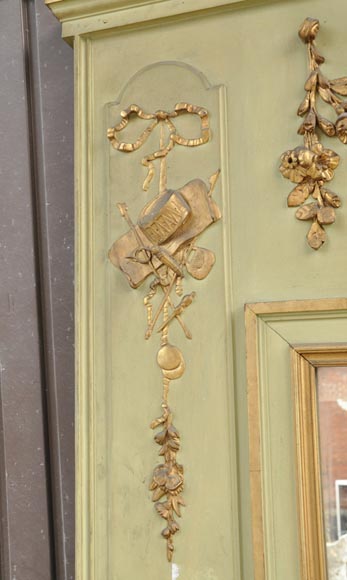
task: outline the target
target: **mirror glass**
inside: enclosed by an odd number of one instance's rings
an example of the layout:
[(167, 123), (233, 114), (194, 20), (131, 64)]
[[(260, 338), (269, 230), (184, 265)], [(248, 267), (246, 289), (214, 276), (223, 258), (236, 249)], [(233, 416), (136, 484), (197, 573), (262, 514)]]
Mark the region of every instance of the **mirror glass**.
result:
[(328, 572), (328, 580), (347, 580), (347, 367), (317, 367), (317, 380), (319, 423), (322, 487)]

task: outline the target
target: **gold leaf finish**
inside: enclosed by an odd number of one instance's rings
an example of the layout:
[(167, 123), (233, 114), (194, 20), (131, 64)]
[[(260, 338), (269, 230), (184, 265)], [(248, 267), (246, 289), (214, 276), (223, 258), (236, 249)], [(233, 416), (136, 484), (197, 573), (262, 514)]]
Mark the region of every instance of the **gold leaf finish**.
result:
[(307, 43), (311, 43), (315, 38), (319, 30), (319, 20), (309, 17), (307, 17), (301, 26), (299, 30), (299, 35), (303, 42)]
[[(166, 146), (162, 142), (158, 150), (144, 157), (142, 161), (143, 165), (148, 168), (148, 173), (143, 185), (143, 189), (147, 191), (154, 175), (154, 167), (153, 162), (158, 159), (164, 159), (176, 144), (189, 147), (194, 147), (202, 145), (208, 142), (210, 138), (209, 120), (207, 111), (201, 107), (187, 103), (177, 103), (173, 111), (169, 112), (159, 110), (154, 113), (146, 113), (138, 106), (134, 104), (130, 105), (126, 110), (121, 112), (122, 121), (112, 128), (108, 129), (107, 135), (114, 149), (127, 153), (138, 150), (145, 143), (149, 136), (159, 123), (164, 123), (169, 131), (169, 137)], [(201, 128), (200, 136), (193, 139), (189, 139), (185, 138), (179, 134), (172, 120), (183, 114), (195, 114), (200, 118)], [(151, 122), (134, 143), (128, 143), (119, 141), (118, 134), (124, 130), (133, 116)]]
[[(304, 205), (295, 212), (298, 220), (312, 220), (312, 225), (307, 236), (307, 240), (311, 248), (316, 250), (320, 248), (326, 239), (326, 233), (323, 226), (331, 224), (335, 221), (335, 209), (341, 205), (340, 198), (325, 188), (325, 183), (332, 180), (334, 176), (334, 172), (340, 161), (339, 155), (332, 150), (324, 148), (318, 137), (317, 130), (320, 129), (326, 136), (331, 137), (337, 135), (341, 142), (347, 144), (347, 103), (342, 97), (347, 96), (347, 77), (343, 77), (330, 81), (321, 73), (320, 66), (325, 60), (316, 48), (315, 41), (320, 25), (318, 19), (307, 17), (299, 29), (299, 37), (307, 46), (310, 72), (304, 86), (306, 94), (297, 111), (298, 116), (304, 117), (303, 121), (298, 130), (298, 134), (303, 135), (305, 144), (282, 154), (281, 159), (280, 171), (284, 177), (297, 184), (288, 196), (287, 203), (289, 207), (301, 206), (311, 195), (318, 202)], [(318, 95), (326, 103), (331, 105), (338, 116), (335, 123), (319, 114), (317, 107), (317, 99)]]
[(187, 271), (196, 279), (201, 280), (205, 278), (209, 273), (215, 262), (215, 256), (213, 252), (204, 248), (195, 248), (191, 253), (189, 259), (186, 264)]
[(301, 207), (297, 210), (295, 216), (296, 214), (297, 219), (302, 220), (306, 220), (313, 219), (317, 214), (318, 208), (318, 204), (314, 203), (309, 203), (311, 204), (306, 204)]
[(347, 113), (344, 113), (340, 115), (339, 116), (336, 123), (336, 131), (337, 135), (341, 141), (345, 144), (347, 143)]
[[(209, 116), (205, 108), (185, 103), (178, 103), (172, 112), (160, 111), (145, 113), (138, 105), (131, 105), (121, 113), (122, 120), (114, 127), (108, 130), (107, 136), (115, 150), (127, 153), (135, 151), (142, 147), (156, 127), (160, 126), (160, 141), (158, 150), (143, 158), (142, 163), (149, 170), (142, 189), (147, 190), (154, 175), (154, 162), (160, 160), (159, 193), (144, 206), (139, 215), (136, 223), (131, 220), (126, 203), (118, 203), (117, 208), (129, 227), (128, 231), (114, 242), (109, 252), (110, 262), (122, 271), (132, 288), (137, 288), (150, 278), (148, 293), (144, 299), (147, 315), (146, 341), (156, 332), (161, 334), (161, 342), (156, 361), (162, 373), (162, 415), (151, 422), (151, 429), (161, 429), (153, 438), (160, 447), (159, 454), (163, 461), (155, 467), (149, 487), (157, 514), (166, 521), (161, 533), (166, 542), (167, 559), (171, 562), (174, 550), (173, 537), (181, 529), (176, 518), (181, 516), (181, 507), (185, 505), (182, 494), (184, 486), (184, 468), (176, 459), (181, 445), (180, 435), (173, 423), (173, 414), (168, 401), (171, 382), (183, 376), (186, 366), (181, 350), (169, 342), (169, 331), (172, 325), (178, 323), (187, 339), (192, 339), (192, 335), (184, 320), (185, 313), (195, 300), (196, 292), (183, 295), (183, 281), (188, 274), (198, 281), (207, 278), (216, 260), (213, 251), (195, 246), (197, 239), (204, 230), (221, 218), (221, 213), (212, 196), (220, 171), (216, 171), (209, 179), (209, 187), (202, 179), (195, 178), (177, 190), (167, 189), (167, 176), (166, 157), (176, 144), (191, 147), (202, 145), (210, 139)], [(201, 126), (200, 137), (186, 139), (178, 133), (172, 120), (183, 114), (199, 115)], [(119, 134), (134, 117), (150, 122), (133, 144), (119, 140)], [(165, 130), (170, 132), (165, 145)], [(181, 299), (175, 304), (173, 294)]]
[(309, 244), (312, 248), (316, 250), (320, 248), (321, 245), (325, 242), (326, 238), (326, 233), (324, 229), (318, 222), (319, 221), (313, 221), (313, 222), (309, 231), (307, 235), (307, 239)]

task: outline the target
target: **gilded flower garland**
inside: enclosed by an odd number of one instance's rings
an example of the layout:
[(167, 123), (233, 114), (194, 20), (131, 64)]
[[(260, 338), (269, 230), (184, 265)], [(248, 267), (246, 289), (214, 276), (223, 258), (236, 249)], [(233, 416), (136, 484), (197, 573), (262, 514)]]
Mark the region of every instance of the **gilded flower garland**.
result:
[[(315, 39), (319, 29), (319, 20), (312, 18), (306, 18), (299, 30), (299, 37), (307, 45), (309, 61), (310, 73), (305, 85), (306, 94), (296, 113), (304, 119), (297, 132), (304, 137), (304, 144), (282, 154), (281, 159), (281, 164), (279, 169), (283, 176), (298, 185), (289, 193), (287, 201), (289, 207), (299, 207), (295, 214), (297, 219), (313, 221), (307, 236), (308, 242), (312, 249), (318, 250), (326, 240), (326, 232), (324, 226), (331, 224), (335, 221), (335, 209), (341, 206), (340, 197), (325, 186), (333, 179), (335, 170), (341, 161), (339, 155), (330, 149), (324, 148), (317, 134), (317, 129), (321, 130), (324, 134), (330, 137), (336, 135), (343, 143), (347, 144), (347, 102), (343, 99), (347, 94), (347, 76), (334, 80), (329, 80), (321, 73), (320, 66), (326, 60), (318, 51), (315, 44)], [(338, 116), (335, 123), (322, 116), (317, 109), (317, 96), (332, 106)], [(304, 203), (310, 196), (315, 200), (307, 204)]]

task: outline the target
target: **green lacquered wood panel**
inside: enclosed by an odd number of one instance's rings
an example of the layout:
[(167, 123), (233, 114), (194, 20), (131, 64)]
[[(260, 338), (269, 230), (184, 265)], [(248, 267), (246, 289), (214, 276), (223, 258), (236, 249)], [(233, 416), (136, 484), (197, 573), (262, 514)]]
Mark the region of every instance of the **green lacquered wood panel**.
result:
[[(105, 138), (105, 126), (115, 122), (122, 108), (136, 101), (146, 110), (161, 108), (170, 109), (183, 98), (187, 102), (202, 103), (210, 112), (214, 140), (203, 149), (191, 150), (175, 149), (168, 164), (169, 186), (178, 188), (196, 175), (206, 179), (221, 165), (225, 147), (223, 125), (225, 118), (225, 88), (212, 86), (198, 71), (181, 63), (158, 64), (133, 71), (125, 63), (122, 82), (114, 74), (109, 62), (104, 57), (105, 49), (113, 52), (124, 46), (111, 36), (107, 40), (93, 41), (92, 46), (94, 100), (106, 106), (94, 108), (93, 125), (98, 135), (94, 152), (99, 151), (99, 164), (95, 165), (93, 182), (95, 190), (100, 189), (99, 199), (95, 198), (95, 211), (103, 219), (106, 202), (108, 223), (94, 238), (100, 263), (94, 285), (101, 296), (108, 289), (106, 320), (95, 331), (99, 345), (106, 349), (107, 385), (96, 393), (96, 404), (102, 408), (107, 400), (108, 418), (106, 426), (100, 420), (96, 426), (101, 439), (106, 436), (105, 466), (108, 489), (107, 503), (108, 515), (107, 528), (96, 531), (96, 549), (105, 550), (105, 536), (108, 550), (107, 564), (97, 561), (97, 567), (118, 578), (137, 576), (171, 578), (173, 572), (165, 557), (165, 547), (160, 536), (162, 525), (155, 513), (148, 488), (150, 474), (157, 461), (157, 453), (148, 424), (159, 412), (161, 387), (160, 374), (155, 362), (158, 341), (154, 337), (149, 343), (144, 340), (146, 316), (142, 303), (147, 289), (131, 290), (126, 281), (105, 259), (105, 251), (125, 229), (115, 206), (117, 201), (126, 200), (132, 215), (136, 216), (149, 197), (140, 190), (145, 173), (140, 161), (143, 155), (123, 156), (111, 150)], [(229, 398), (231, 341), (227, 341), (228, 333), (226, 312), (230, 311), (230, 284), (224, 262), (223, 228), (217, 225), (203, 236), (203, 244), (217, 252), (217, 261), (210, 279), (200, 283), (190, 280), (186, 287), (197, 292), (198, 301), (185, 318), (193, 333), (193, 341), (186, 343), (180, 329), (172, 329), (173, 343), (181, 345), (187, 361), (187, 370), (182, 380), (172, 386), (172, 407), (177, 410), (176, 422), (182, 436), (181, 460), (186, 467), (187, 484), (185, 494), (188, 505), (182, 520), (182, 533), (176, 538), (177, 551), (174, 562), (182, 578), (224, 578), (235, 565), (232, 555), (238, 532), (231, 504), (236, 495), (230, 465), (233, 443)], [(105, 508), (103, 490), (100, 495), (96, 487), (96, 500), (101, 512)], [(225, 175), (218, 196), (221, 205), (226, 182)], [(196, 126), (185, 120), (187, 133), (196, 131)], [(153, 137), (148, 143), (149, 148), (157, 147)], [(154, 63), (155, 54), (152, 50), (149, 62)], [(212, 541), (214, 529), (219, 542)], [(156, 192), (157, 182), (153, 183), (152, 195)], [(95, 369), (97, 375), (99, 364), (97, 359)]]
[[(185, 375), (171, 390), (183, 441), (182, 459), (187, 469), (187, 506), (176, 543), (180, 580), (250, 580), (253, 576), (248, 461), (248, 439), (243, 306), (246, 302), (343, 296), (347, 283), (345, 260), (347, 221), (345, 208), (339, 209), (336, 224), (328, 229), (328, 243), (316, 254), (305, 244), (306, 224), (297, 221), (285, 201), (291, 185), (277, 173), (279, 155), (286, 149), (298, 145), (296, 109), (302, 97), (307, 65), (305, 51), (295, 32), (307, 14), (321, 18), (320, 46), (327, 59), (325, 68), (331, 77), (344, 75), (346, 58), (344, 27), (346, 8), (344, 0), (334, 0), (327, 5), (325, 0), (295, 0), (275, 3), (244, 3), (245, 9), (191, 14), (187, 19), (167, 19), (101, 32), (76, 41), (77, 83), (77, 192), (79, 258), (77, 274), (80, 329), (78, 337), (80, 406), (79, 411), (79, 520), (80, 580), (168, 579), (173, 576), (159, 535), (161, 523), (154, 512), (147, 489), (149, 473), (157, 458), (148, 423), (156, 415), (160, 396), (160, 378), (154, 363), (156, 345), (143, 341), (145, 314), (141, 301), (143, 290), (133, 291), (107, 261), (107, 248), (125, 230), (113, 207), (116, 201), (127, 201), (136, 214), (143, 200), (139, 187), (143, 175), (135, 153), (134, 161), (124, 160), (111, 151), (104, 135), (109, 121), (128, 99), (154, 110), (187, 99), (211, 107), (214, 139), (197, 153), (178, 151), (169, 168), (175, 186), (196, 175), (205, 179), (220, 164), (223, 178), (217, 199), (223, 207), (224, 220), (204, 235), (204, 244), (216, 251), (219, 260), (207, 281), (189, 287), (197, 290), (199, 301), (187, 316), (194, 335), (193, 343), (182, 346), (189, 366)], [(269, 390), (282, 378), (282, 390), (275, 394), (274, 407), (285, 414), (274, 422), (268, 409), (267, 486), (274, 491), (273, 505), (267, 505), (267, 540), (275, 549), (274, 560), (269, 562), (270, 580), (287, 580), (288, 565), (293, 580), (298, 580), (297, 539), (292, 478), (291, 410), (283, 407), (289, 396), (289, 362), (280, 338), (271, 335), (276, 361)], [(347, 162), (337, 170), (333, 188), (342, 195), (346, 190)], [(325, 140), (346, 160), (347, 156), (342, 144)], [(288, 462), (280, 455), (279, 440), (288, 448)], [(281, 517), (280, 506), (289, 496), (286, 518)], [(277, 460), (282, 461), (279, 473), (272, 469)], [(283, 437), (278, 439), (278, 428), (283, 424)], [(164, 92), (158, 89), (165, 78)], [(177, 64), (153, 66), (173, 61)]]

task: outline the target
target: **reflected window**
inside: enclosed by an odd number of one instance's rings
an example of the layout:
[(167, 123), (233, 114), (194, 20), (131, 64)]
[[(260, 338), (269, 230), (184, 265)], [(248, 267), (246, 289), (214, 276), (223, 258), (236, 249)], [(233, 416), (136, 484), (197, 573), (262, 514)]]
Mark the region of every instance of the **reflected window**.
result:
[(342, 536), (347, 534), (347, 480), (336, 480), (336, 506), (337, 514), (336, 512), (337, 526), (337, 535), (339, 539)]

